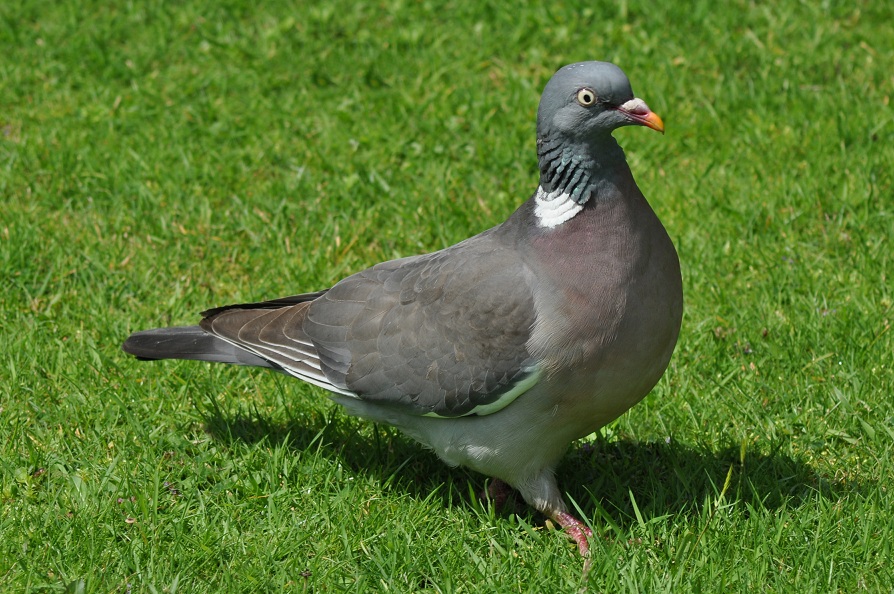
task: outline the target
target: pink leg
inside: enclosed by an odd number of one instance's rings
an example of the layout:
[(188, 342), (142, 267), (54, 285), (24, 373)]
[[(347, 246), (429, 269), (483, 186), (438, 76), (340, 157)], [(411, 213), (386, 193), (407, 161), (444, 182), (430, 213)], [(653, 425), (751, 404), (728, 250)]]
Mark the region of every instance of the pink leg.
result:
[(592, 531), (582, 522), (567, 512), (558, 512), (552, 517), (573, 540), (577, 543), (581, 556), (587, 557), (589, 554), (589, 546), (588, 537), (592, 537)]
[(499, 479), (492, 479), (488, 485), (486, 491), (483, 495), (492, 501), (496, 510), (502, 510), (514, 493), (514, 489), (510, 485)]
[[(585, 524), (569, 513), (565, 511), (552, 512), (541, 508), (540, 510), (561, 526), (565, 533), (577, 543), (580, 555), (586, 557), (585, 570), (588, 570), (590, 562), (589, 557), (589, 543), (588, 538), (592, 536), (592, 531)], [(490, 499), (497, 510), (501, 509), (512, 500), (516, 490), (510, 485), (499, 479), (493, 478), (485, 491), (480, 496)], [(546, 473), (546, 487), (553, 487), (547, 491), (554, 491), (557, 499), (561, 505), (561, 499), (552, 474)], [(525, 498), (530, 503), (531, 499)]]

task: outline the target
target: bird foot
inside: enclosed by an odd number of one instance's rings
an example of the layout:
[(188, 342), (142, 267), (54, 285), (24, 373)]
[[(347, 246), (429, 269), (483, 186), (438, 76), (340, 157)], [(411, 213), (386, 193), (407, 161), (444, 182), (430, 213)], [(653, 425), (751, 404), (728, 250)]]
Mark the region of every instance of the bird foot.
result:
[(480, 493), (480, 498), (484, 500), (490, 500), (495, 510), (500, 512), (507, 508), (511, 511), (517, 507), (517, 492), (512, 486), (499, 479), (492, 479), (488, 484), (485, 490)]
[[(581, 556), (588, 557), (589, 553), (589, 539), (592, 535), (592, 530), (582, 522), (569, 513), (562, 511), (551, 515), (552, 519), (558, 523), (569, 537), (576, 542)], [(490, 500), (496, 511), (504, 510), (507, 506), (514, 506), (518, 503), (516, 499), (517, 491), (510, 485), (499, 479), (495, 478), (489, 482), (486, 489), (479, 495), (483, 499)]]
[(589, 557), (589, 537), (592, 537), (592, 530), (575, 517), (566, 512), (558, 512), (552, 517), (563, 529), (569, 537), (577, 543), (580, 555), (584, 557)]

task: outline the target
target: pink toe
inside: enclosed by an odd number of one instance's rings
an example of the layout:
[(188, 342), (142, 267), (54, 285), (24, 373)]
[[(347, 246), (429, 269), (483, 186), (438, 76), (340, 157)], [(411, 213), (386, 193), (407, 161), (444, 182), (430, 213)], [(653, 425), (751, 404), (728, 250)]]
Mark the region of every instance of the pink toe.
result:
[(570, 537), (577, 543), (581, 556), (588, 556), (589, 550), (589, 542), (588, 537), (592, 537), (592, 531), (582, 522), (567, 512), (558, 512), (554, 517), (566, 533)]

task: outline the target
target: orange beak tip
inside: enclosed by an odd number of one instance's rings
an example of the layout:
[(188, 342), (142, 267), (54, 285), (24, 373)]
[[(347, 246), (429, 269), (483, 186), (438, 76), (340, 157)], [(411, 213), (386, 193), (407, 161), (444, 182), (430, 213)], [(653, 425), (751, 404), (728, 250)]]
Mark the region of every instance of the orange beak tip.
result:
[(662, 119), (657, 114), (653, 112), (649, 112), (643, 119), (643, 125), (644, 125), (663, 134), (665, 133), (665, 126)]

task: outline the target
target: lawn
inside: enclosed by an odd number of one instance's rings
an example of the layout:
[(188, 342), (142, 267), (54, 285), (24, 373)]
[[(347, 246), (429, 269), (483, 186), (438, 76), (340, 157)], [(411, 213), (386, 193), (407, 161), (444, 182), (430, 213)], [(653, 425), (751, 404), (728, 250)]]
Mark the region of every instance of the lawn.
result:
[[(836, 592), (894, 592), (894, 278), (894, 3), (878, 1), (586, 2), (509, 7), (499, 2), (71, 1), (0, 4), (0, 591), (7, 592)], [(561, 484), (595, 532), (588, 575), (573, 543), (526, 506), (498, 510), (477, 498), (486, 478), (445, 465), (394, 430), (347, 417), (318, 389), (268, 371), (186, 362), (141, 363), (121, 353), (120, 344), (134, 329), (194, 323), (206, 307), (317, 290), (379, 261), (443, 248), (502, 221), (537, 188), (534, 124), (539, 93), (551, 74), (564, 63), (592, 59), (613, 60), (667, 125), (667, 136), (632, 127), (617, 132), (638, 182), (676, 243), (683, 267), (686, 308), (680, 340), (666, 376), (643, 402), (592, 438), (573, 445), (558, 471)]]

